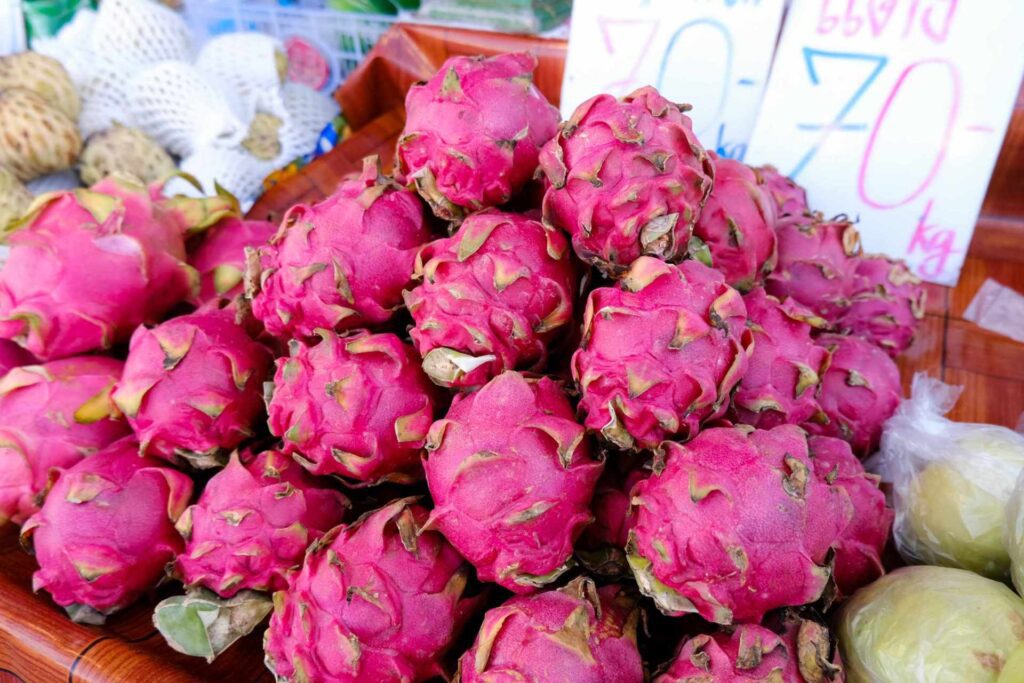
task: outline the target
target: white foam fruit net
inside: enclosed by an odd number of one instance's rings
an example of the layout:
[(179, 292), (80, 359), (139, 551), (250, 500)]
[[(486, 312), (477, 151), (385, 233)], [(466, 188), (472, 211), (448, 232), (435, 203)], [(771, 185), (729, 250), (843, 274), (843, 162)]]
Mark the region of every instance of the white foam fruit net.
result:
[[(281, 82), (278, 53), (284, 54), (279, 40), (259, 33), (229, 33), (211, 39), (196, 53), (187, 24), (177, 13), (151, 0), (103, 0), (97, 12), (82, 11), (53, 39), (40, 42), (38, 50), (59, 60), (67, 67), (82, 97), (81, 131), (84, 137), (109, 128), (116, 122), (140, 128), (181, 159), (181, 169), (196, 176), (210, 193), (214, 180), (246, 202), (260, 193), (262, 179), (271, 171), (312, 150), (323, 127), (338, 113), (331, 98), (304, 85)], [(259, 160), (240, 146), (257, 112), (269, 113), (283, 121), (279, 131), (281, 153), (272, 161)], [(184, 183), (173, 183), (167, 191), (187, 191)]]

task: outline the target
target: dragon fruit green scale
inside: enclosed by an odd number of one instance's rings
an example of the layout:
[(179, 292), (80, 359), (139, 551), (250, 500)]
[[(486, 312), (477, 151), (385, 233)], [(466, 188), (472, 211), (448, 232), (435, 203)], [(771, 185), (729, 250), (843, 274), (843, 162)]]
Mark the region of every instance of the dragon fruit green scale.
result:
[(487, 58), (458, 56), (449, 58), (428, 82), (411, 86), (406, 97), (406, 123), (397, 143), (396, 164), (398, 173), (417, 189), (439, 218), (459, 221), (466, 213), (504, 204), (520, 191), (537, 169), (539, 149), (556, 134), (559, 118), (558, 110), (550, 105), (533, 83), (532, 77), (538, 61), (532, 54), (512, 53)]
[(706, 429), (684, 446), (671, 441), (663, 444), (664, 467), (634, 487), (635, 522), (627, 545), (627, 557), (641, 590), (665, 613), (674, 617), (695, 612), (708, 621), (725, 625), (759, 621), (769, 611), (782, 607), (803, 605), (817, 600), (829, 584), (831, 548), (847, 521), (837, 513), (840, 491), (815, 476), (804, 431), (795, 425), (785, 425), (766, 431), (740, 427)]
[(44, 589), (78, 622), (101, 624), (107, 616), (129, 605), (158, 584), (167, 564), (185, 545), (173, 525), (188, 504), (193, 488), (192, 481), (184, 474), (138, 455), (138, 443), (127, 437), (81, 461), (60, 475), (39, 511), (26, 522), (21, 531), (22, 545), (33, 550), (40, 567), (33, 576), (33, 591)]
[(140, 327), (132, 337), (123, 375), (112, 397), (131, 424), (140, 442), (143, 454), (157, 456), (175, 462), (184, 460), (197, 467), (206, 468), (223, 464), (227, 452), (253, 434), (255, 425), (263, 412), (262, 386), (270, 367), (271, 357), (267, 349), (250, 338), (236, 322), (230, 310), (205, 310), (171, 319), (151, 329)]
[(270, 334), (284, 340), (314, 336), (319, 328), (340, 331), (386, 323), (402, 302), (402, 292), (411, 279), (418, 249), (431, 238), (418, 197), (380, 174), (378, 158), (367, 157), (361, 176), (342, 182), (333, 194), (317, 204), (292, 206), (269, 245), (247, 251), (246, 296), (251, 300), (252, 312)]
[(672, 104), (651, 87), (644, 87), (619, 100), (604, 93), (581, 104), (540, 153), (540, 165), (548, 185), (543, 202), (544, 221), (570, 234), (577, 256), (611, 276), (618, 276), (643, 254), (675, 262), (687, 255), (691, 232), (712, 189), (715, 167), (693, 132), (691, 120), (683, 113), (689, 107)]
[(589, 505), (603, 464), (592, 459), (584, 428), (575, 421), (573, 410), (558, 384), (551, 379), (529, 380), (512, 371), (501, 374), (475, 393), (456, 397), (446, 417), (431, 427), (424, 466), (429, 489), (436, 506), (427, 525), (438, 528), (459, 552), (474, 565), (481, 580), (496, 583), (516, 593), (527, 593), (555, 580), (570, 567), (574, 542), (591, 519)]
[(479, 387), (504, 370), (543, 368), (549, 345), (572, 321), (576, 276), (565, 236), (526, 216), (489, 209), (468, 216), (452, 237), (435, 241), (423, 249), (417, 261), (418, 285), (405, 293), (405, 301), (415, 323), (409, 334), (423, 358), (423, 369), (440, 386), (463, 389)]
[(122, 373), (123, 364), (116, 359), (97, 356), (82, 356), (15, 368), (0, 378), (0, 517), (0, 527), (9, 520), (19, 524), (38, 509), (37, 497), (45, 490), (52, 470), (66, 468), (131, 433), (130, 427), (121, 417), (111, 398), (111, 394)]
[(283, 440), (282, 450), (295, 458), (313, 474), (336, 475), (361, 482), (376, 482), (384, 479), (406, 481), (419, 478), (422, 450), (434, 416), (436, 389), (422, 371), (414, 349), (391, 333), (372, 334), (364, 331), (342, 338), (332, 332), (321, 331), (321, 341), (311, 346), (293, 340), (290, 357), (278, 359), (273, 388), (268, 401), (269, 426), (272, 433)]
[[(17, 342), (43, 361), (112, 347), (125, 339), (142, 323), (157, 321), (173, 306), (198, 290), (198, 275), (185, 262), (185, 235), (195, 217), (188, 209), (206, 200), (161, 200), (158, 191), (109, 178), (89, 189), (80, 189), (39, 196), (20, 225), (2, 237), (11, 248), (10, 256), (0, 273), (0, 336)], [(202, 223), (220, 217), (220, 212), (203, 216)]]
[(422, 528), (429, 512), (412, 499), (400, 499), (365, 515), (351, 525), (337, 526), (310, 547), (300, 571), (286, 590), (274, 594), (274, 612), (264, 639), (266, 662), (278, 681), (292, 683), (330, 682), (335, 683), (415, 683), (443, 675), (440, 660), (476, 607), (477, 600), (464, 595), (470, 571), (467, 564), (439, 533)]
[(692, 259), (675, 266), (649, 256), (637, 259), (615, 287), (598, 288), (590, 293), (584, 315), (583, 342), (572, 358), (572, 372), (581, 392), (580, 410), (585, 416), (585, 425), (622, 450), (653, 448), (666, 438), (690, 438), (703, 423), (726, 413), (730, 393), (746, 372), (750, 339), (746, 325), (746, 311), (741, 295), (725, 283), (721, 274)]
[(246, 456), (246, 463), (235, 453), (227, 465), (209, 481), (197, 503), (187, 509), (177, 522), (176, 527), (186, 541), (185, 549), (176, 559), (173, 572), (188, 588), (205, 587), (227, 599), (243, 590), (276, 591), (287, 588), (289, 573), (300, 566), (308, 545), (341, 522), (348, 503), (345, 497), (308, 473), (290, 458), (277, 451), (266, 451), (254, 457)]
[(487, 612), (473, 646), (461, 657), (454, 683), (550, 683), (556, 681), (579, 683), (640, 683), (645, 679), (641, 657), (637, 649), (636, 635), (640, 614), (635, 598), (620, 586), (610, 585), (597, 588), (590, 578), (578, 577), (562, 588), (527, 596), (518, 596)]

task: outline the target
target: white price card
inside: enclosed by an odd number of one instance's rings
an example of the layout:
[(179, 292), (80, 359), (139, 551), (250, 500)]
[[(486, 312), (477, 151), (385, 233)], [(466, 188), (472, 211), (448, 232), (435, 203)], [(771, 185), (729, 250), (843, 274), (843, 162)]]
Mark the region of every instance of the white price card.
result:
[(1024, 62), (1024, 0), (793, 0), (747, 158), (752, 163), (773, 163), (808, 189), (811, 206), (828, 214), (844, 213), (858, 219), (865, 249), (904, 258), (921, 277), (937, 283), (953, 285), (957, 280), (1020, 86)]
[(670, 101), (691, 104), (694, 130), (706, 148), (717, 150), (720, 155), (743, 160), (763, 95), (782, 16), (784, 0), (574, 0), (569, 45), (561, 99), (563, 116), (567, 118), (580, 103), (601, 92), (620, 97), (644, 85), (653, 85)]

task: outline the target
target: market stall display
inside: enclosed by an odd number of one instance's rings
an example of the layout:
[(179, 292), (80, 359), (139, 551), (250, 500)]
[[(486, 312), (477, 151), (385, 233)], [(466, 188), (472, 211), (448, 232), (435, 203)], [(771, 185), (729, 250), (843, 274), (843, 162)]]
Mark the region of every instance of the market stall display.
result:
[[(845, 680), (909, 680), (921, 671), (927, 626), (884, 636), (923, 600), (938, 610), (963, 594), (1005, 617), (988, 637), (964, 616), (963, 638), (942, 651), (967, 680), (1003, 682), (1013, 673), (1023, 601), (1009, 589), (969, 572), (931, 567), (894, 568), (885, 550), (895, 515), (898, 548), (905, 552), (912, 516), (937, 498), (951, 524), (967, 484), (939, 476), (941, 488), (890, 510), (872, 469), (895, 481), (900, 420), (921, 396), (903, 400), (900, 368), (928, 363), (923, 347), (936, 339), (929, 312), (948, 311), (947, 292), (924, 286), (897, 261), (861, 252), (854, 224), (813, 213), (814, 200), (775, 171), (717, 157), (693, 135), (686, 111), (647, 86), (622, 99), (598, 95), (555, 129), (528, 54), (448, 59), (397, 109), (374, 114), (364, 128), (394, 139), (396, 164), (367, 157), (358, 175), (327, 185), (324, 200), (286, 207), (277, 228), (245, 221), (229, 195), (181, 196), (167, 186), (114, 179), (44, 197), (3, 233), (12, 253), (0, 273), (0, 334), (43, 361), (12, 355), (5, 382), (15, 389), (69, 358), (111, 358), (120, 375), (72, 411), (73, 424), (124, 429), (55, 470), (18, 502), (23, 541), (40, 563), (34, 583), (79, 622), (101, 623), (171, 578), (189, 591), (159, 605), (155, 624), (176, 650), (216, 662), (265, 655), (270, 674), (174, 665), (184, 680), (237, 675), (281, 681), (408, 680), (680, 680), (761, 675), (806, 683)], [(965, 452), (1015, 462), (1014, 439), (954, 439)], [(1005, 476), (998, 503), (980, 503), (997, 525), (1014, 516), (1013, 476)], [(33, 454), (0, 442), (0, 472), (33, 463)], [(82, 274), (80, 253), (90, 253), (105, 267)], [(65, 417), (49, 430), (76, 440)], [(997, 568), (1008, 579), (1010, 551)], [(266, 383), (266, 415), (257, 396)]]

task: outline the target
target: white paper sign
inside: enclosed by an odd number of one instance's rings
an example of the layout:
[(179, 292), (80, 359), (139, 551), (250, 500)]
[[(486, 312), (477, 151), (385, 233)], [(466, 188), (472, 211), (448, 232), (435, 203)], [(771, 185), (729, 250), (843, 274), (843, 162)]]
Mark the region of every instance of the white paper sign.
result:
[(771, 162), (808, 188), (811, 206), (828, 214), (845, 213), (858, 218), (865, 248), (904, 258), (924, 279), (951, 285), (956, 283), (1021, 82), (1024, 58), (1024, 0), (793, 0), (747, 159), (751, 163)]
[(783, 9), (783, 0), (575, 0), (573, 9), (568, 53), (561, 100), (563, 117), (568, 117), (580, 103), (601, 92), (621, 97), (644, 85), (654, 85), (668, 100), (691, 104), (695, 132), (705, 146), (731, 158), (744, 158), (766, 83)]

